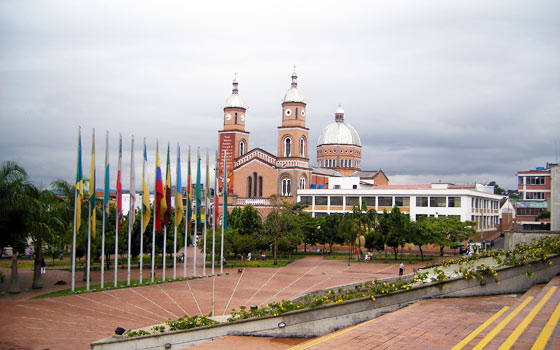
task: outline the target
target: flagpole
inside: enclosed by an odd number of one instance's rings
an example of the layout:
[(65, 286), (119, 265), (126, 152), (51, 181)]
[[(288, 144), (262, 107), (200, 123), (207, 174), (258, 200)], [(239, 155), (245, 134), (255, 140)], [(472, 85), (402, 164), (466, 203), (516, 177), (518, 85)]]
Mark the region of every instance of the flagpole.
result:
[[(89, 180), (90, 182), (90, 191), (93, 190), (93, 194), (89, 192), (90, 198), (89, 202), (88, 221), (88, 230), (87, 253), (87, 257), (86, 280), (86, 291), (89, 291), (90, 279), (90, 271), (91, 233), (91, 218), (92, 210), (95, 210), (95, 207), (92, 208), (91, 197), (93, 197), (95, 201), (95, 168), (94, 170), (95, 162), (94, 158), (95, 142), (95, 129), (93, 129), (92, 140), (92, 162), (90, 172), (93, 176), (92, 180), (91, 175)], [(93, 186), (91, 185), (93, 181)]]
[(223, 274), (224, 247), (224, 234), (225, 218), (227, 214), (227, 208), (226, 210), (227, 205), (226, 200), (227, 202), (227, 170), (226, 172), (227, 164), (227, 155), (224, 149), (224, 163), (223, 170), (224, 168), (223, 183), (223, 212), (222, 216), (221, 235), (220, 260), (220, 274)]
[(106, 136), (106, 143), (105, 166), (104, 189), (103, 211), (102, 222), (102, 231), (101, 254), (101, 265), (100, 269), (101, 273), (100, 280), (100, 290), (103, 290), (104, 286), (104, 266), (105, 258), (104, 260), (105, 254), (105, 238), (106, 212), (108, 209), (108, 190), (109, 192), (108, 183), (109, 179), (108, 175), (109, 169), (108, 149), (109, 131), (107, 131)]
[[(78, 181), (76, 181), (75, 190), (74, 212), (73, 227), (72, 249), (71, 268), (72, 272), (71, 291), (74, 292), (75, 290), (75, 267), (76, 251), (77, 219), (77, 213), (76, 209), (78, 204)], [(79, 179), (81, 171), (81, 127), (79, 127), (78, 153), (77, 158), (78, 158), (77, 163), (77, 180), (83, 181)], [(79, 204), (81, 206), (81, 200)]]
[(72, 258), (71, 262), (72, 276), (71, 287), (71, 291), (74, 292), (75, 288), (75, 269), (76, 247), (76, 224), (77, 220), (76, 213), (76, 208), (78, 196), (78, 191), (79, 190), (75, 189), (75, 199), (74, 203), (75, 207), (74, 212), (74, 225), (73, 229), (72, 250)]
[(118, 236), (120, 228), (120, 220), (122, 208), (121, 209), (119, 203), (122, 203), (122, 187), (120, 184), (120, 178), (122, 155), (122, 136), (123, 135), (119, 134), (119, 149), (118, 156), (119, 154), (118, 162), (117, 179), (116, 183), (117, 197), (116, 216), (115, 227), (115, 241), (114, 264), (114, 288), (118, 287), (117, 286), (118, 258)]
[(215, 174), (215, 182), (214, 206), (214, 210), (212, 211), (213, 221), (212, 245), (212, 256), (211, 273), (213, 277), (215, 273), (215, 242), (216, 224), (217, 220), (216, 215), (216, 209), (218, 204), (216, 200), (217, 196), (216, 197), (216, 192), (218, 189), (218, 185), (217, 187), (218, 181), (217, 177), (218, 171), (218, 154), (216, 150)]
[(203, 260), (203, 276), (206, 276), (206, 257), (207, 237), (207, 233), (208, 211), (208, 194), (209, 188), (208, 179), (209, 163), (208, 152), (206, 152), (206, 173), (205, 190), (205, 194), (204, 196), (205, 200), (205, 204), (204, 208), (205, 212), (204, 230), (203, 245), (203, 250), (202, 254)]
[(131, 260), (131, 233), (134, 222), (135, 216), (135, 185), (134, 176), (135, 172), (134, 165), (134, 135), (132, 135), (131, 142), (131, 158), (130, 175), (131, 182), (129, 185), (129, 199), (128, 236), (127, 276), (127, 285), (130, 286)]
[(187, 186), (187, 205), (185, 209), (185, 227), (184, 248), (185, 256), (183, 266), (183, 270), (184, 278), (188, 277), (187, 276), (187, 257), (188, 239), (190, 232), (190, 215), (188, 214), (192, 212), (192, 205), (191, 192), (192, 188), (191, 183), (191, 150), (189, 145), (188, 159)]
[[(184, 214), (185, 218), (184, 222), (185, 226), (184, 243), (184, 249), (183, 270), (183, 278), (187, 278), (187, 261), (188, 255), (187, 257), (188, 239), (188, 235), (189, 231), (188, 229), (189, 225), (189, 221), (187, 220), (188, 210), (188, 206), (184, 208), (185, 212)], [(187, 199), (187, 204), (188, 204), (188, 200)], [(188, 197), (188, 192), (187, 195)]]
[[(143, 281), (143, 244), (144, 222), (144, 205), (142, 205), (141, 216), (140, 237), (140, 252), (139, 275), (139, 285), (141, 285)], [(145, 200), (144, 196), (145, 196), (144, 188), (145, 178), (145, 171), (147, 159), (146, 150), (146, 139), (144, 136), (143, 143), (143, 149), (144, 151), (143, 156), (142, 179), (142, 204), (144, 204)], [(149, 199), (148, 202), (149, 204)]]
[(156, 222), (156, 215), (160, 214), (157, 209), (157, 173), (159, 157), (159, 143), (156, 139), (156, 159), (155, 176), (154, 187), (155, 191), (154, 196), (154, 218), (153, 222), (152, 241), (152, 246), (151, 269), (151, 283), (154, 283), (155, 273), (155, 244)]

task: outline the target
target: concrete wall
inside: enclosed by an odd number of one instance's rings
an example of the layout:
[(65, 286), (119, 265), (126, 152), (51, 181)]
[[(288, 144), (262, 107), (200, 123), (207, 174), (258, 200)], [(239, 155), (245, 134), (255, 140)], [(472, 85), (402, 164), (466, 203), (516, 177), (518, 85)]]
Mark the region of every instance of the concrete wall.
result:
[(503, 250), (513, 250), (517, 244), (522, 242), (525, 243), (531, 243), (532, 241), (540, 239), (547, 236), (552, 236), (557, 237), (560, 233), (560, 232), (538, 231), (514, 231), (510, 232), (506, 232), (504, 235), (504, 245)]
[[(476, 279), (466, 280), (462, 278), (451, 279), (442, 283), (429, 283), (415, 287), (409, 291), (396, 293), (386, 296), (378, 296), (374, 302), (369, 297), (348, 301), (343, 303), (326, 305), (313, 309), (293, 311), (276, 317), (269, 316), (255, 319), (245, 320), (188, 330), (134, 338), (107, 338), (92, 343), (91, 348), (96, 350), (123, 349), (162, 349), (168, 343), (171, 349), (179, 349), (228, 335), (287, 337), (313, 337), (335, 331), (398, 309), (417, 301), (428, 298), (480, 296), (485, 295), (517, 293), (525, 291), (535, 284), (547, 282), (560, 272), (560, 256), (556, 256), (551, 259), (552, 264), (537, 262), (527, 266), (505, 267), (497, 269), (499, 284), (492, 278), (481, 281)], [(534, 278), (527, 277), (526, 272), (534, 272)]]

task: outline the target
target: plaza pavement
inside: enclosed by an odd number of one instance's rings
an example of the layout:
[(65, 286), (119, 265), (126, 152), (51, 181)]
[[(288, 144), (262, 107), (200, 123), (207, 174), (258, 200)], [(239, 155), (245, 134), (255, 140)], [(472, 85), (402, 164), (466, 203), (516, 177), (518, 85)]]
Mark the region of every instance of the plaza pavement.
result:
[[(148, 326), (185, 315), (226, 314), (242, 305), (262, 305), (272, 301), (292, 298), (315, 290), (351, 283), (394, 276), (398, 273), (398, 265), (351, 263), (349, 267), (347, 261), (324, 260), (319, 256), (310, 256), (281, 268), (246, 268), (240, 273), (235, 269), (226, 269), (227, 275), (155, 285), (45, 299), (29, 300), (31, 296), (69, 287), (52, 286), (59, 278), (69, 282), (70, 272), (49, 269), (44, 277), (45, 289), (38, 291), (31, 290), (17, 295), (0, 296), (0, 349), (88, 349), (91, 342), (111, 335), (117, 326), (130, 329)], [(288, 349), (294, 347), (309, 349), (449, 349), (504, 306), (513, 306), (532, 293), (538, 296), (546, 287), (536, 286), (523, 296), (518, 295), (452, 299), (425, 300), (397, 311), (341, 331), (313, 339), (283, 339), (248, 337), (226, 337), (192, 347), (192, 349)], [(22, 288), (30, 285), (32, 276), (30, 269), (20, 270)], [(542, 310), (549, 312), (560, 300), (560, 292), (556, 292)], [(126, 270), (119, 270), (119, 280), (126, 280)], [(107, 271), (105, 281), (112, 281), (113, 271)], [(539, 322), (544, 323), (549, 316), (539, 313)], [(99, 272), (92, 274), (94, 284), (99, 282)], [(136, 278), (139, 270), (132, 270), (132, 279)], [(406, 272), (411, 272), (414, 266), (406, 265)], [(172, 277), (172, 270), (168, 269), (165, 276)], [(193, 273), (189, 260), (188, 276)], [(144, 270), (144, 279), (148, 277), (149, 271)], [(3, 269), (7, 279), (10, 271)], [(182, 276), (182, 266), (178, 271), (178, 276)], [(6, 281), (0, 286), (7, 289)], [(560, 284), (556, 278), (552, 283)], [(530, 349), (522, 346), (517, 349)]]

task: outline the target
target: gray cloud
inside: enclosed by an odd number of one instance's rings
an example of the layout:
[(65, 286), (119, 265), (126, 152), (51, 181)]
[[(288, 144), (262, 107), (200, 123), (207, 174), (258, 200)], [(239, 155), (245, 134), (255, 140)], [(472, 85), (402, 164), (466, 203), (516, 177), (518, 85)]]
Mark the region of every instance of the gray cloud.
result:
[(320, 131), (333, 120), (336, 107), (340, 102), (346, 112), (346, 120), (359, 131), (363, 144), (364, 168), (382, 168), (394, 182), (450, 181), (467, 182), (498, 180), (504, 187), (515, 188), (515, 171), (529, 169), (555, 160), (555, 142), (559, 142), (560, 43), (557, 17), (560, 7), (557, 1), (450, 1), (350, 2), (323, 1), (267, 3), (250, 1), (203, 3), (131, 1), (111, 2), (2, 2), (0, 17), (0, 161), (15, 159), (27, 169), (34, 181), (45, 183), (57, 178), (74, 179), (77, 130), (82, 125), (84, 141), (84, 174), (89, 173), (90, 129), (97, 129), (97, 167), (103, 164), (105, 130), (110, 130), (111, 160), (114, 174), (118, 133), (123, 132), (125, 151), (123, 169), (129, 164), (130, 135), (136, 135), (136, 168), (140, 171), (141, 141), (147, 137), (150, 168), (153, 164), (156, 138), (164, 148), (169, 141), (174, 158), (177, 141), (182, 145), (184, 166), (188, 144), (213, 153), (217, 145), (217, 130), (221, 129), (223, 104), (230, 91), (234, 72), (238, 73), (241, 93), (249, 104), (247, 128), (251, 133), (250, 145), (276, 153), (276, 127), (280, 122), (280, 102), (289, 85), (292, 64), (297, 64), (300, 86), (307, 98), (311, 161)]

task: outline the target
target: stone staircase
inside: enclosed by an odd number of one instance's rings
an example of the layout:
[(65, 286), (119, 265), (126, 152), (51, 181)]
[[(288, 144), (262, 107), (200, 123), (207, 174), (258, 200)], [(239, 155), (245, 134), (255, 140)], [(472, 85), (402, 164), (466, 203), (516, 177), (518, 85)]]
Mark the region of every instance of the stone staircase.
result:
[(501, 350), (514, 349), (560, 349), (560, 341), (557, 336), (560, 329), (558, 323), (560, 316), (560, 276), (556, 276), (545, 285), (537, 285), (528, 290), (519, 301), (509, 307), (505, 307), (491, 317), (452, 348), (452, 350), (471, 349), (475, 350), (488, 349), (497, 349)]

